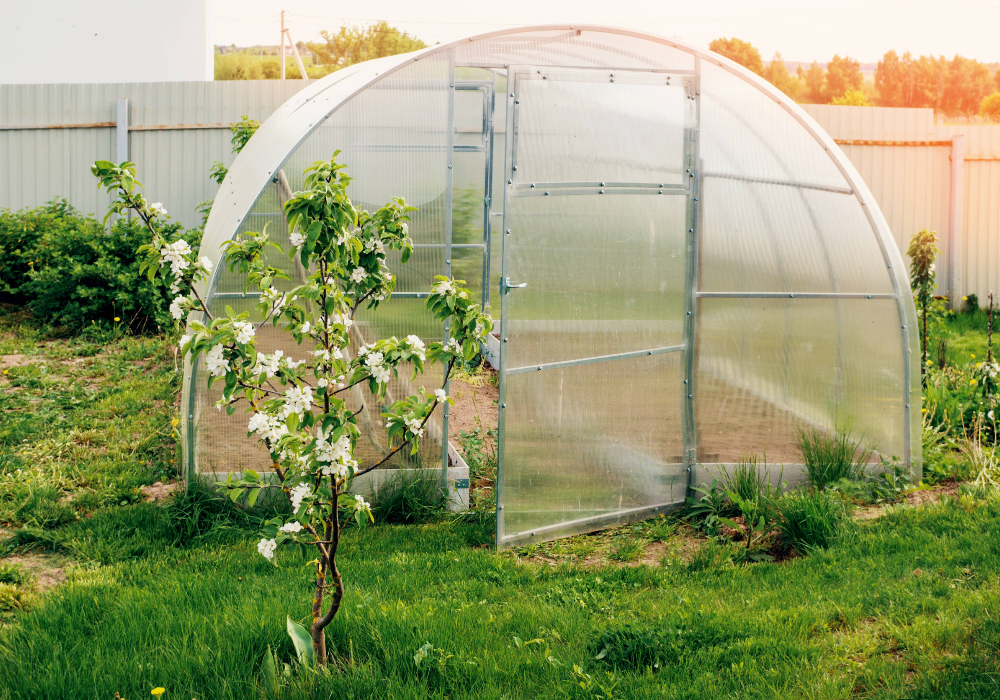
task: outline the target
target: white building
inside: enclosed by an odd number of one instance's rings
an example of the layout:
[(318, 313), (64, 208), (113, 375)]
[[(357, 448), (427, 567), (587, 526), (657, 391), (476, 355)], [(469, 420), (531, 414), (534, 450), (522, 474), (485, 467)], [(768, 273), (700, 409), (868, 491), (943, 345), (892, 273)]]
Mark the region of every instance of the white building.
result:
[(132, 0), (127, 3), (113, 3), (97, 0), (10, 0), (4, 2), (4, 17), (0, 24), (0, 84), (157, 82), (162, 81), (200, 81), (213, 79), (213, 49), (209, 30), (212, 0)]

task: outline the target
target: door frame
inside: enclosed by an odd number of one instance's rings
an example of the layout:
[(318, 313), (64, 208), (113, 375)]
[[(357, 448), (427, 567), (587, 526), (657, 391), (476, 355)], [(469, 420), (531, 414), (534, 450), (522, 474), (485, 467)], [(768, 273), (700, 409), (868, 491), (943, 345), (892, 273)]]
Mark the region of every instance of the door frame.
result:
[[(683, 71), (602, 69), (598, 68), (550, 68), (526, 65), (507, 65), (504, 177), (503, 238), (500, 282), (498, 291), (500, 299), (500, 339), (496, 498), (496, 543), (498, 549), (541, 541), (571, 534), (567, 529), (583, 532), (643, 519), (675, 509), (685, 502), (635, 508), (547, 526), (525, 533), (504, 533), (505, 418), (507, 406), (508, 289), (505, 282), (511, 274), (509, 238), (511, 234), (511, 201), (517, 188), (514, 176), (518, 137), (517, 123), (518, 85), (521, 76), (550, 74), (599, 76), (603, 73), (612, 82), (618, 77), (640, 74), (665, 74), (665, 85), (681, 82), (687, 87), (687, 98), (693, 101), (693, 124), (685, 128), (685, 185), (669, 187), (661, 182), (658, 194), (665, 194), (667, 189), (675, 190), (674, 194), (687, 196), (686, 218), (684, 310), (682, 337), (682, 377), (681, 414), (684, 468), (687, 475), (686, 497), (692, 494), (697, 456), (694, 405), (694, 376), (698, 275), (700, 266), (698, 254), (700, 185), (702, 174), (699, 153), (700, 103), (700, 59), (696, 57), (694, 70)], [(593, 194), (599, 183), (570, 183), (581, 188), (580, 194)], [(617, 187), (613, 190), (623, 194), (637, 190)]]

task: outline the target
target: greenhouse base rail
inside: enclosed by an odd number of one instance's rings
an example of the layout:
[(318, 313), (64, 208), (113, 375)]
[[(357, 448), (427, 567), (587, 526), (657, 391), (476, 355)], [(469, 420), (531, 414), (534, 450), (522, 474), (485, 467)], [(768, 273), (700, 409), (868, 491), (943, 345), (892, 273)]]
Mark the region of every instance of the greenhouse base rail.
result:
[(671, 503), (647, 506), (602, 514), (533, 529), (502, 537), (498, 543), (498, 548), (502, 549), (537, 543), (584, 532), (589, 532), (648, 519), (660, 515), (664, 515), (680, 509), (684, 504), (684, 500)]

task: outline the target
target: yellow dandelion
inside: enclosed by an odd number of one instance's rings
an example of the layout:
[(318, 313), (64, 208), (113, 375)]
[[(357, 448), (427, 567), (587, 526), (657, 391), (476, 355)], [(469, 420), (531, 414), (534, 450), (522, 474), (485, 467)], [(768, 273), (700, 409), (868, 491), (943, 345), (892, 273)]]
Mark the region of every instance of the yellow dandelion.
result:
[(120, 322), (120, 317), (117, 316), (113, 318), (115, 322)]
[(159, 687), (152, 689), (151, 694), (158, 697), (164, 693), (166, 688), (160, 687)]
[(929, 367), (933, 366), (933, 362), (931, 360), (927, 360), (926, 363), (927, 366)]
[(968, 299), (968, 297), (967, 296), (963, 296), (962, 299), (963, 301), (967, 301)]
[(974, 386), (977, 385), (977, 380), (975, 379), (971, 379), (969, 384)]
[(8, 370), (6, 369), (3, 370), (3, 375), (7, 375), (8, 374)]
[(177, 426), (179, 423), (179, 419), (175, 417), (175, 418), (172, 419), (172, 424), (173, 426)]

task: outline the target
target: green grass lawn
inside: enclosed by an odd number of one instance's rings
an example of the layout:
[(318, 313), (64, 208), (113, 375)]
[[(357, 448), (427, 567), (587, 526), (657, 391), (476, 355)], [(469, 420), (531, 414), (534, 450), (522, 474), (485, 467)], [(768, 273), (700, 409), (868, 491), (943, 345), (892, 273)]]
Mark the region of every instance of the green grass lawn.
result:
[[(489, 523), (453, 521), (347, 530), (340, 560), (348, 591), (343, 610), (327, 632), (337, 660), (328, 673), (293, 672), (282, 690), (265, 693), (259, 683), (260, 662), (269, 645), (286, 663), (295, 658), (284, 617), (305, 621), (311, 596), (309, 559), (283, 549), (276, 568), (256, 553), (257, 523), (267, 512), (246, 512), (199, 489), (164, 504), (143, 503), (138, 488), (174, 475), (173, 401), (179, 383), (165, 340), (90, 336), (90, 340), (46, 340), (28, 326), (8, 318), (0, 330), (0, 355), (29, 355), (32, 362), (0, 378), (0, 676), (0, 698), (146, 698), (154, 687), (166, 687), (164, 698), (674, 698), (1000, 698), (1000, 497), (960, 496), (929, 507), (893, 506), (880, 518), (853, 524), (831, 549), (776, 563), (733, 566), (722, 546), (657, 521), (526, 550), (495, 553)], [(28, 581), (5, 584), (4, 556), (39, 557), (56, 553), (68, 580), (44, 593)], [(658, 546), (659, 561), (632, 563), (636, 541)], [(10, 602), (17, 588), (26, 591), (22, 608)]]

